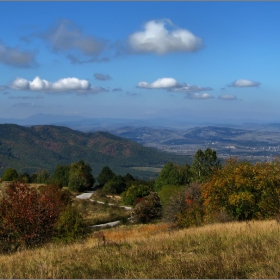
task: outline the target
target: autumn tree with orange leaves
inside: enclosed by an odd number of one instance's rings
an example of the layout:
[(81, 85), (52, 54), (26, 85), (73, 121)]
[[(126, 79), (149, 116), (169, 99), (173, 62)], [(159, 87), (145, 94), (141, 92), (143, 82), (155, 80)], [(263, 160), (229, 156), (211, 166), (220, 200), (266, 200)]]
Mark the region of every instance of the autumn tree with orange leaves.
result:
[(208, 220), (214, 220), (222, 211), (235, 220), (265, 219), (275, 217), (279, 212), (280, 200), (280, 163), (278, 158), (271, 162), (253, 164), (248, 162), (243, 161), (241, 162), (236, 159), (229, 159), (223, 167), (223, 168), (216, 170), (215, 172), (209, 181), (202, 186), (202, 194), (204, 202), (205, 213)]

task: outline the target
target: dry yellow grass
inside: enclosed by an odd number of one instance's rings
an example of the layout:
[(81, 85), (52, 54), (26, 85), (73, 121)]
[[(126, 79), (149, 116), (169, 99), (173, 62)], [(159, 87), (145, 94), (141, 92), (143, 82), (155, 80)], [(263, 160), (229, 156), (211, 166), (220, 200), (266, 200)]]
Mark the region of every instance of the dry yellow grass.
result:
[(280, 226), (274, 221), (257, 221), (259, 222), (218, 224), (208, 225), (203, 227), (178, 230), (170, 230), (166, 224), (158, 224), (123, 226), (95, 232), (87, 240), (67, 246), (51, 244), (41, 248), (19, 252), (12, 255), (0, 255), (0, 278), (7, 278), (280, 278), (280, 272)]

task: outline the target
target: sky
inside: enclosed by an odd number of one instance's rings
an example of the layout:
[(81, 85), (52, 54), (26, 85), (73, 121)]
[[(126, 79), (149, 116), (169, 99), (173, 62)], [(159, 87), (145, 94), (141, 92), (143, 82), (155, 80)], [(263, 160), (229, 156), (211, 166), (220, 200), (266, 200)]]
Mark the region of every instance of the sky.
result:
[(38, 113), (96, 118), (156, 119), (161, 118), (191, 122), (211, 121), (220, 123), (229, 122), (280, 122), (280, 19), (279, 14), (280, 2), (0, 2), (0, 118), (25, 118)]

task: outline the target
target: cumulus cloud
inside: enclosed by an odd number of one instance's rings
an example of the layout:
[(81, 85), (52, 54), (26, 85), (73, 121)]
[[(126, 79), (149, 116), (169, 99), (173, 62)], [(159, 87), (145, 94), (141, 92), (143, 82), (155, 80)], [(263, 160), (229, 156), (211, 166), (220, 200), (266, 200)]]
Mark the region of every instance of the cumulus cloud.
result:
[(83, 33), (83, 30), (76, 26), (72, 21), (68, 20), (60, 20), (53, 25), (46, 33), (41, 36), (44, 39), (50, 44), (53, 50), (57, 52), (60, 51), (64, 51), (75, 50), (87, 56), (92, 56), (100, 53), (101, 50), (105, 48), (105, 41), (100, 40), (91, 35), (87, 35)]
[(232, 95), (222, 95), (218, 97), (219, 99), (224, 100), (236, 100), (237, 99), (236, 96)]
[(175, 92), (183, 92), (188, 93), (195, 92), (206, 91), (213, 90), (212, 88), (208, 87), (202, 87), (194, 85), (184, 84), (185, 85), (180, 85), (171, 89), (170, 90), (170, 91)]
[(167, 19), (163, 19), (161, 20), (152, 20), (145, 23), (143, 31), (136, 32), (130, 35), (128, 41), (130, 48), (135, 52), (146, 53), (150, 52), (154, 52), (160, 55), (172, 52), (192, 52), (196, 51), (201, 48), (202, 44), (202, 40), (189, 31), (185, 29), (178, 28), (173, 24), (171, 20)]
[(230, 86), (235, 87), (257, 87), (261, 84), (258, 82), (257, 82), (245, 79), (241, 79), (237, 80), (231, 83)]
[(18, 48), (14, 48), (3, 45), (5, 44), (0, 43), (0, 63), (16, 67), (25, 68), (36, 66), (37, 64), (35, 60), (35, 52), (23, 51)]
[(186, 98), (191, 99), (209, 99), (214, 98), (213, 96), (207, 93), (188, 93), (186, 97)]
[(94, 76), (96, 80), (99, 80), (104, 81), (112, 79), (112, 77), (111, 76), (106, 74), (106, 75), (98, 73), (95, 73)]
[(15, 90), (23, 90), (38, 91), (42, 91), (51, 93), (70, 92), (76, 92), (77, 94), (96, 93), (103, 91), (108, 91), (103, 88), (96, 88), (92, 87), (90, 83), (86, 80), (81, 80), (77, 78), (73, 77), (59, 79), (58, 81), (52, 83), (37, 76), (33, 81), (29, 81), (25, 79), (21, 78), (16, 78), (12, 83), (10, 87)]
[(137, 87), (139, 88), (154, 89), (167, 89), (178, 86), (178, 82), (173, 78), (160, 78), (155, 81), (151, 83), (150, 84), (144, 81), (138, 83)]

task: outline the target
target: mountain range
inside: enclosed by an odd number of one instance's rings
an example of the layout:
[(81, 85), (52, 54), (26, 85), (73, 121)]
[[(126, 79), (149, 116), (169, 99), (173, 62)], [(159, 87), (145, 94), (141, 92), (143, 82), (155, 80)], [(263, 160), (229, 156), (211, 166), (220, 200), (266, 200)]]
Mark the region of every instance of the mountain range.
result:
[[(53, 171), (58, 164), (62, 165), (69, 164), (82, 160), (89, 163), (95, 176), (98, 175), (102, 168), (107, 164), (116, 174), (124, 174), (128, 172), (135, 176), (143, 177), (156, 176), (155, 170), (159, 170), (169, 161), (175, 162), (181, 165), (191, 162), (191, 158), (177, 155), (160, 151), (152, 148), (148, 148), (130, 140), (116, 136), (107, 132), (82, 132), (61, 126), (45, 125), (32, 126), (28, 127), (11, 124), (0, 124), (0, 174), (3, 174), (4, 170), (9, 167), (15, 168), (18, 171), (31, 173), (43, 170)], [(152, 171), (143, 171), (146, 167), (150, 167)]]

